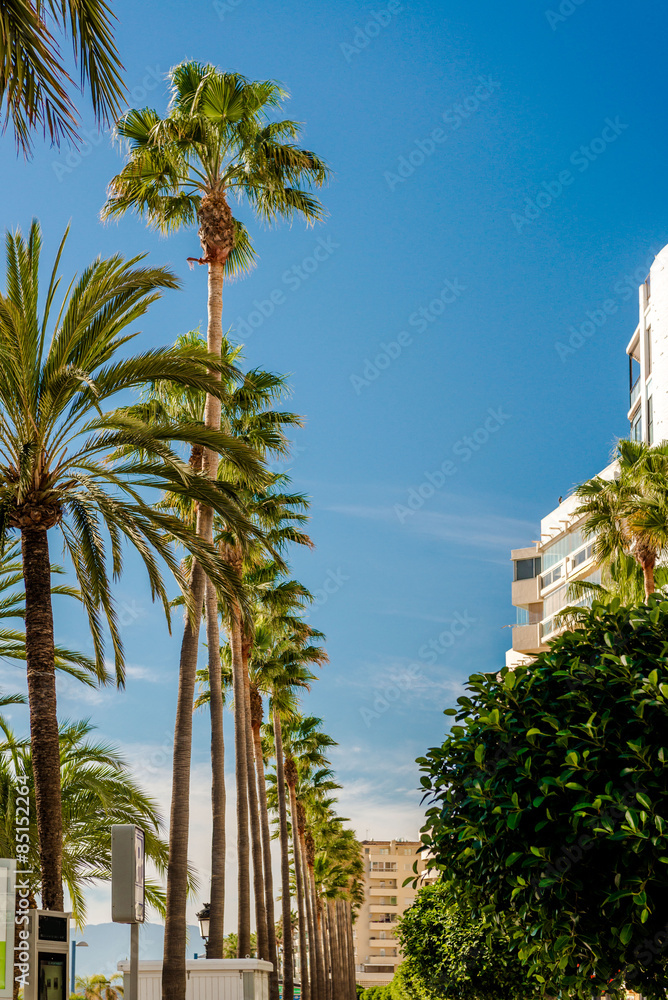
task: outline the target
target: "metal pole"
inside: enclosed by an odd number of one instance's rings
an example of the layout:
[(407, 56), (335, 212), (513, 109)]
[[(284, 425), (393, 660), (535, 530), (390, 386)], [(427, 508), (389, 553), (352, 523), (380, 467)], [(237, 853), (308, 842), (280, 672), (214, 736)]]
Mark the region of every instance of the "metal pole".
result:
[(75, 974), (76, 956), (76, 941), (73, 940), (71, 946), (71, 994), (76, 992), (75, 984), (76, 978)]
[(135, 922), (131, 924), (131, 938), (129, 996), (128, 1000), (138, 1000), (138, 970), (139, 948), (139, 924)]

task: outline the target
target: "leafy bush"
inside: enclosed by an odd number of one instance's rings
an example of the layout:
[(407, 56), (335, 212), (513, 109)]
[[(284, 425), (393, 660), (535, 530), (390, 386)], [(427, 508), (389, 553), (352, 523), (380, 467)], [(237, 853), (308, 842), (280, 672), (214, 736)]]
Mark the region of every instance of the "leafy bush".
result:
[(528, 977), (525, 968), (511, 949), (508, 935), (500, 925), (487, 928), (467, 910), (453, 905), (451, 894), (446, 884), (440, 883), (422, 889), (400, 922), (398, 934), (405, 960), (401, 967), (402, 973), (400, 985), (411, 1000), (426, 1000), (430, 997), (446, 1000), (528, 1000), (540, 992), (539, 984)]
[(420, 760), (423, 786), (431, 802), (422, 839), (435, 856), (434, 865), (444, 870), (446, 900), (463, 899), (480, 917), (502, 914), (520, 955), (554, 992), (563, 987), (570, 996), (591, 997), (593, 992), (623, 997), (622, 978), (648, 998), (665, 998), (668, 977), (668, 603), (652, 597), (648, 605), (635, 608), (596, 605), (580, 617), (579, 627), (560, 636), (529, 667), (472, 676), (460, 706), (450, 737)]

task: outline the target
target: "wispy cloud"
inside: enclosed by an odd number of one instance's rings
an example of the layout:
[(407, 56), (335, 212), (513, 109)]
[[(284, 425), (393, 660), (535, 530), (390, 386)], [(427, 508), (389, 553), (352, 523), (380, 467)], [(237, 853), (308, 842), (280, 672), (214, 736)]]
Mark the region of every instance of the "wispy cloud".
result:
[(484, 512), (473, 514), (461, 514), (446, 512), (416, 511), (400, 525), (393, 509), (387, 506), (338, 505), (327, 509), (345, 516), (367, 519), (396, 526), (397, 530), (408, 529), (420, 534), (468, 547), (473, 546), (486, 549), (507, 549), (519, 546), (537, 529), (532, 522)]

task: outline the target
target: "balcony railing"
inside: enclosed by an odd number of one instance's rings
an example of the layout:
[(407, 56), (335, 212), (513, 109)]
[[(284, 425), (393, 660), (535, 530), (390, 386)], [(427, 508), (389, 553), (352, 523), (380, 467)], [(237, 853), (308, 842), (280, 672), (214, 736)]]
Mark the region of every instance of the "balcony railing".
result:
[(640, 377), (638, 377), (633, 385), (630, 390), (630, 408), (632, 408), (639, 397), (640, 393)]

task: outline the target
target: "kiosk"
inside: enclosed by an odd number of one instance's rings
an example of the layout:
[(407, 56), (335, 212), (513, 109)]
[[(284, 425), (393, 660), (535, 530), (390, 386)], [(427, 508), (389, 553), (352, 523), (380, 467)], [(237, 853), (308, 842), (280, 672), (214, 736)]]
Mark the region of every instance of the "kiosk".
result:
[(24, 987), (24, 1000), (69, 1000), (69, 956), (70, 944), (69, 937), (70, 913), (32, 909), (28, 911), (29, 917), (29, 937), (28, 944), (30, 973)]

